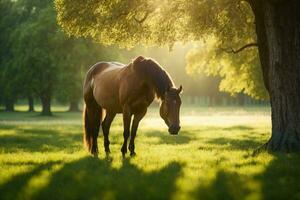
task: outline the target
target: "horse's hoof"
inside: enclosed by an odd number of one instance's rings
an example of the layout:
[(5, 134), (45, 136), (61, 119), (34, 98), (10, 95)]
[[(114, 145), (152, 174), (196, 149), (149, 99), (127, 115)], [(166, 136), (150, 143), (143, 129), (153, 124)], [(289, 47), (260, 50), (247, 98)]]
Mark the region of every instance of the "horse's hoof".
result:
[(135, 152), (131, 152), (130, 155), (131, 157), (135, 157), (136, 155), (136, 153)]

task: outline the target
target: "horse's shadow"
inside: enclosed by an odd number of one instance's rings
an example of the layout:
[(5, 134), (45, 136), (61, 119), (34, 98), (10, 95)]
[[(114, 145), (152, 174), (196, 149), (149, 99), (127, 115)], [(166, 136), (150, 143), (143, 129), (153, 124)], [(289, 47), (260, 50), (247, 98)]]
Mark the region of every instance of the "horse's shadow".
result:
[[(180, 174), (182, 166), (178, 163), (174, 162), (169, 164), (160, 170), (151, 172), (146, 172), (138, 168), (125, 159), (120, 168), (113, 168), (110, 161), (95, 159), (90, 157), (86, 157), (79, 160), (68, 163), (53, 174), (50, 177), (49, 183), (45, 186), (34, 191), (30, 198), (31, 199), (170, 199), (176, 188), (175, 183), (177, 178)], [(31, 171), (14, 177), (3, 185), (0, 186), (1, 195), (3, 199), (16, 199), (22, 195), (19, 193), (26, 185), (31, 178), (47, 168), (51, 167), (55, 163), (48, 163), (36, 167)]]

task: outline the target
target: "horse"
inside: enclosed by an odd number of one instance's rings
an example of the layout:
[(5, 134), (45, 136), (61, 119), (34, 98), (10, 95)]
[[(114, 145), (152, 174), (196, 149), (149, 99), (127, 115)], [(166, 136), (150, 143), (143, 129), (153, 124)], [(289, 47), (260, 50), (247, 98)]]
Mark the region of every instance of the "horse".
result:
[[(109, 143), (109, 132), (111, 124), (116, 114), (123, 113), (123, 135), (124, 141), (121, 150), (123, 158), (127, 152), (127, 142), (130, 136), (130, 140), (128, 148), (130, 152), (130, 156), (136, 155), (134, 142), (140, 120), (145, 116), (148, 107), (156, 97), (160, 102), (160, 116), (168, 127), (169, 134), (177, 135), (180, 129), (180, 121), (179, 117), (181, 102), (180, 94), (182, 90), (182, 86), (176, 88), (170, 76), (154, 59), (139, 56), (130, 63), (126, 65), (118, 62), (98, 62), (89, 69), (86, 75), (83, 88), (83, 95), (85, 104), (83, 112), (84, 130), (84, 142), (89, 152), (97, 158), (98, 152), (97, 139), (101, 124), (104, 137), (104, 150), (108, 156), (110, 152)], [(103, 121), (102, 120), (105, 112), (105, 117)]]

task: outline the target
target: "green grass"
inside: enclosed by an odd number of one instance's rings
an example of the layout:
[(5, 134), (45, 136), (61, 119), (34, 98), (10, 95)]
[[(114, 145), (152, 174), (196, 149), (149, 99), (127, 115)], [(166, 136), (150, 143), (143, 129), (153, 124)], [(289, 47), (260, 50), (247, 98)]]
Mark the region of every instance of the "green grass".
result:
[(172, 136), (167, 133), (167, 129), (159, 117), (157, 108), (151, 108), (146, 118), (142, 121), (136, 141), (136, 147), (137, 157), (122, 159), (120, 150), (122, 141), (122, 124), (120, 115), (113, 123), (110, 136), (112, 153), (110, 158), (104, 158), (103, 137), (99, 137), (100, 159), (95, 159), (88, 155), (82, 146), (82, 121), (80, 113), (72, 113), (56, 112), (53, 117), (42, 117), (35, 113), (18, 112), (14, 113), (0, 113), (0, 199), (65, 199), (101, 199), (105, 200), (122, 199), (174, 199), (223, 199), (245, 200), (256, 199), (300, 199), (300, 156), (291, 154), (287, 155), (263, 153), (255, 157), (251, 156), (253, 150), (266, 141), (270, 135), (270, 113), (268, 108), (198, 108), (188, 107), (182, 109), (182, 129), (179, 136)]

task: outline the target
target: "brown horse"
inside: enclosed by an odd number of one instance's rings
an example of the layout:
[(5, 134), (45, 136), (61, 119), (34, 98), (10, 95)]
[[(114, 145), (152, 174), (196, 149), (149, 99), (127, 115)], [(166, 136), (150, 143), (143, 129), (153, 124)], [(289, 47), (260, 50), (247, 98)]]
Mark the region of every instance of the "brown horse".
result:
[[(180, 129), (179, 113), (181, 104), (181, 99), (179, 95), (182, 90), (181, 86), (177, 89), (168, 73), (154, 60), (139, 56), (131, 63), (127, 65), (115, 62), (100, 62), (92, 66), (87, 73), (86, 76), (83, 89), (84, 93), (85, 108), (83, 112), (84, 114), (84, 125), (85, 131), (84, 136), (84, 140), (89, 152), (96, 156), (98, 155), (97, 138), (101, 123), (104, 137), (104, 147), (107, 154), (110, 152), (109, 145), (109, 130), (112, 122), (117, 113), (123, 113), (124, 141), (121, 151), (124, 157), (127, 152), (127, 141), (130, 135), (129, 149), (131, 157), (135, 155), (135, 148), (134, 141), (139, 123), (146, 113), (147, 108), (156, 97), (161, 100), (160, 115), (169, 128), (169, 133), (176, 135)], [(104, 109), (106, 114), (105, 118), (102, 123), (102, 117)], [(133, 116), (133, 120), (130, 131), (131, 117)]]

